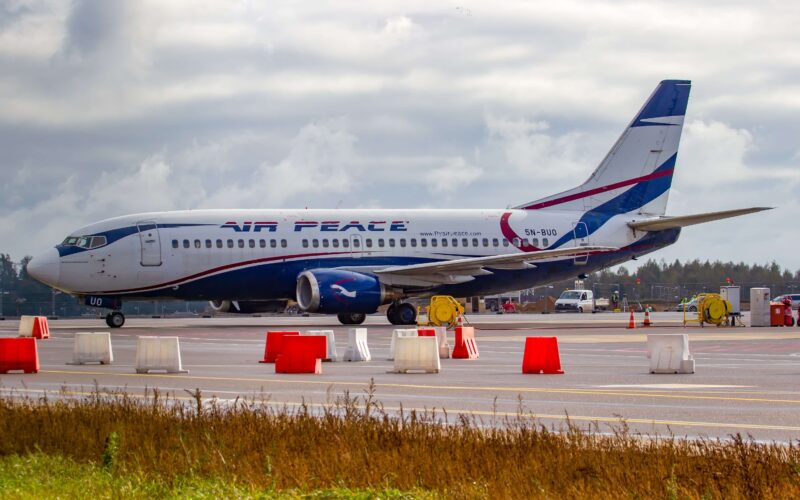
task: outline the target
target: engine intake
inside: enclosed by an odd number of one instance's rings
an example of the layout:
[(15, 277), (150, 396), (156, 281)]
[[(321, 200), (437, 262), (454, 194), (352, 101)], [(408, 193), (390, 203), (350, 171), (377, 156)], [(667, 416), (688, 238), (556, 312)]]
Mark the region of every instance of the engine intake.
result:
[(376, 311), (380, 305), (392, 302), (402, 297), (401, 291), (388, 287), (382, 283), (373, 275), (342, 270), (327, 269), (305, 271), (299, 274), (297, 279), (296, 298), (298, 305), (303, 311), (336, 314), (344, 312), (372, 313)]

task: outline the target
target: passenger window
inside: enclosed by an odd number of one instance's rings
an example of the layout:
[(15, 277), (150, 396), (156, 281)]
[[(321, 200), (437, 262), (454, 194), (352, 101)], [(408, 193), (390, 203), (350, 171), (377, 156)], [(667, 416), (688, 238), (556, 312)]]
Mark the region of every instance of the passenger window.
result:
[(422, 247), (427, 247), (427, 239), (425, 238), (421, 238), (420, 242)]
[(521, 241), (519, 237), (513, 239), (513, 244), (515, 247), (519, 247), (521, 245)]
[(416, 247), (417, 245), (417, 240), (415, 238), (411, 238), (410, 241), (410, 246), (412, 247)]
[(388, 242), (390, 247), (395, 247), (395, 239), (391, 238), (389, 238)]
[(307, 239), (303, 239), (302, 241), (302, 245), (304, 248), (308, 248), (309, 244), (308, 240)]
[(227, 242), (227, 247), (230, 248), (234, 248), (234, 243), (232, 239), (228, 239)]
[(367, 238), (365, 241), (367, 249), (368, 248), (372, 248), (373, 244), (373, 242), (371, 238)]
[(437, 247), (438, 243), (438, 240), (436, 238), (432, 238), (431, 241), (431, 247)]
[(314, 248), (318, 248), (319, 246), (319, 240), (317, 239), (313, 239), (312, 241), (312, 245)]
[(339, 240), (337, 239), (333, 239), (332, 241), (332, 245), (334, 248), (338, 248), (339, 246)]
[(468, 239), (467, 238), (463, 238), (462, 241), (462, 246), (464, 247), (468, 247), (469, 245)]
[(329, 246), (329, 240), (327, 239), (323, 239), (322, 241), (322, 245), (324, 248), (328, 248)]
[(538, 238), (533, 238), (532, 241), (532, 245), (538, 247), (539, 241), (538, 243)]
[(248, 242), (249, 249), (250, 248), (255, 248), (255, 240), (251, 239)]
[(530, 245), (528, 244), (530, 244), (528, 239), (526, 238), (523, 239), (523, 245), (526, 247)]
[(405, 238), (401, 238), (399, 241), (400, 243), (400, 247), (406, 247), (406, 240)]
[(385, 246), (385, 240), (383, 238), (379, 238), (381, 239), (378, 239), (378, 246), (382, 248), (383, 247)]
[(266, 248), (266, 240), (260, 238), (259, 243), (260, 248)]
[(493, 238), (492, 243), (492, 244), (494, 247), (498, 247), (499, 245), (499, 240), (497, 238)]
[(188, 239), (184, 239), (186, 240), (183, 240), (183, 247), (188, 249), (189, 247), (190, 249), (190, 243)]
[(354, 238), (353, 241), (353, 247), (358, 248), (360, 248), (360, 241), (358, 238)]
[(458, 240), (457, 238), (453, 238), (452, 241), (452, 245), (453, 247), (457, 247), (458, 245)]
[(216, 242), (216, 247), (219, 248), (223, 248), (223, 243), (221, 239), (217, 239)]
[(586, 293), (583, 293), (581, 296), (581, 300), (587, 300), (587, 296)]
[(281, 239), (281, 246), (282, 248), (286, 248), (288, 244), (286, 239)]
[(509, 242), (508, 239), (504, 238), (503, 237), (502, 243), (504, 247), (508, 247), (509, 246)]
[(478, 247), (478, 240), (477, 238), (473, 238), (472, 241), (472, 246), (477, 247)]
[(543, 238), (542, 243), (543, 243), (543, 247), (547, 247), (549, 244), (549, 242), (547, 238)]
[(212, 240), (206, 238), (205, 243), (206, 248), (212, 248), (213, 244), (212, 245)]
[(273, 239), (271, 239), (270, 242), (270, 247), (272, 248), (276, 248), (277, 246), (277, 240)]
[(345, 239), (342, 240), (342, 247), (347, 248), (349, 248), (349, 240), (345, 238)]
[(178, 240), (174, 239), (172, 241), (172, 248), (179, 248), (179, 244)]
[(198, 238), (198, 240), (194, 240), (194, 244), (195, 248), (201, 248), (201, 242)]
[(441, 246), (443, 247), (447, 247), (447, 243), (448, 243), (446, 238), (442, 238), (441, 242)]
[(244, 248), (245, 244), (243, 239), (239, 239), (237, 243), (239, 248)]
[(489, 242), (488, 238), (483, 238), (482, 241), (484, 247), (488, 247), (489, 246)]

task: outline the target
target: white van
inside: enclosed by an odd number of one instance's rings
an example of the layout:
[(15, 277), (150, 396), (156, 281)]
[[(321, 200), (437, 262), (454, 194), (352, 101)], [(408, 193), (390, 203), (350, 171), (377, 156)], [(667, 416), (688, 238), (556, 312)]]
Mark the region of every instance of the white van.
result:
[(555, 306), (556, 312), (595, 312), (595, 302), (592, 290), (565, 290), (555, 302)]

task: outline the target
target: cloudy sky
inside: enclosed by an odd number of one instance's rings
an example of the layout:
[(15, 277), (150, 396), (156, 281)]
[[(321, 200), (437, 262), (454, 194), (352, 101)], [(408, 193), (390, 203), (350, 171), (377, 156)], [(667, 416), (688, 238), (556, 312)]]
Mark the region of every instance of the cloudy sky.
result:
[(589, 175), (660, 79), (692, 79), (693, 86), (668, 212), (676, 215), (749, 206), (776, 206), (772, 212), (685, 229), (679, 243), (652, 256), (659, 259), (715, 259), (765, 263), (773, 260), (796, 271), (800, 266), (800, 5), (796, 2), (561, 0), (506, 2), (327, 2), (71, 1), (0, 0), (0, 250), (17, 259), (51, 246), (75, 228), (100, 219), (139, 211), (231, 207), (416, 207), (499, 208), (522, 203), (577, 185)]

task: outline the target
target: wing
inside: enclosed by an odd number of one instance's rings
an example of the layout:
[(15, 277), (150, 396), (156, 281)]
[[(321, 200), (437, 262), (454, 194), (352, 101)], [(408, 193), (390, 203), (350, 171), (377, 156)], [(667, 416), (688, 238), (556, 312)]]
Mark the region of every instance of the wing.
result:
[(771, 207), (753, 207), (749, 208), (682, 216), (667, 216), (629, 222), (628, 226), (636, 230), (649, 231), (655, 231), (683, 227), (722, 219), (729, 218), (772, 209)]
[(596, 246), (582, 246), (532, 252), (457, 259), (402, 266), (394, 266), (371, 271), (379, 276), (381, 281), (391, 285), (404, 286), (430, 286), (444, 284), (457, 284), (473, 280), (477, 276), (494, 274), (490, 269), (517, 270), (536, 268), (534, 262), (539, 261), (584, 255), (590, 252), (618, 250), (614, 247)]

